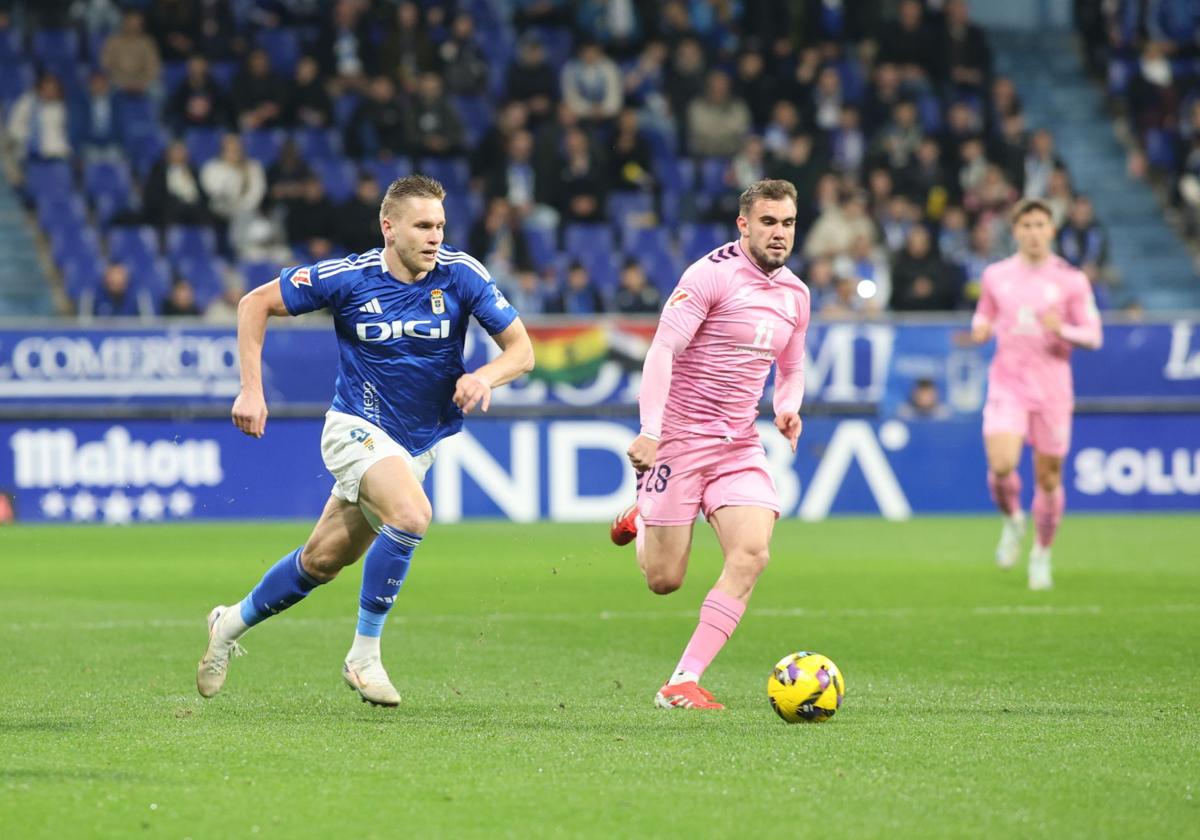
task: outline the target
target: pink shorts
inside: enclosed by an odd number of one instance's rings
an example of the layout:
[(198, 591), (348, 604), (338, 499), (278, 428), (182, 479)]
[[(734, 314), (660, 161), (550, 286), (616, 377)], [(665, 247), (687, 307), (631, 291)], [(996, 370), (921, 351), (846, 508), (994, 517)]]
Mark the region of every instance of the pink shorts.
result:
[(655, 464), (647, 471), (639, 475), (637, 501), (639, 511), (646, 525), (680, 525), (693, 523), (701, 510), (708, 517), (719, 508), (729, 506), (753, 506), (773, 510), (777, 517), (780, 511), (775, 485), (768, 471), (764, 449), (758, 437), (733, 440), (727, 438), (691, 435), (666, 439), (660, 443)]
[(1017, 395), (1011, 392), (990, 388), (983, 412), (983, 435), (987, 437), (996, 434), (1016, 434), (1025, 439), (1036, 452), (1057, 457), (1065, 457), (1070, 449), (1072, 416), (1073, 412), (1071, 404), (1045, 406), (1038, 408), (1031, 408)]

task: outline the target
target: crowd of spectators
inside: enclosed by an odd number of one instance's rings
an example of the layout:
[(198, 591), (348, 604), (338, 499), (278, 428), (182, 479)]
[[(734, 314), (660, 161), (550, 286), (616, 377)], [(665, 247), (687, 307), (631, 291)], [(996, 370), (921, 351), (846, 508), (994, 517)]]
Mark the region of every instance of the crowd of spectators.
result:
[[(447, 184), (448, 241), (479, 257), (524, 314), (654, 313), (686, 264), (732, 238), (739, 191), (759, 177), (784, 177), (797, 185), (800, 202), (793, 266), (812, 288), (814, 312), (848, 316), (882, 311), (949, 310), (972, 307), (982, 267), (1010, 252), (1007, 210), (1022, 194), (1049, 200), (1061, 225), (1060, 253), (1098, 277), (1107, 246), (1086, 197), (1074, 195), (1050, 133), (1027, 125), (1012, 82), (994, 72), (986, 33), (971, 21), (966, 0), (665, 0), (465, 0), (442, 2), (375, 0), (221, 2), (76, 0), (0, 10), (0, 100), (25, 193), (76, 306), (85, 314), (227, 314), (243, 289), (271, 279), (281, 266), (377, 247), (380, 193), (395, 176), (421, 170)], [(1200, 144), (1200, 106), (1188, 110), (1197, 125), (1187, 141)]]
[(1130, 162), (1135, 175), (1155, 174), (1165, 178), (1173, 201), (1183, 212), (1187, 234), (1200, 241), (1200, 3), (1189, 0), (1076, 0), (1076, 20), (1092, 74), (1105, 80), (1110, 99), (1127, 122), (1137, 149)]

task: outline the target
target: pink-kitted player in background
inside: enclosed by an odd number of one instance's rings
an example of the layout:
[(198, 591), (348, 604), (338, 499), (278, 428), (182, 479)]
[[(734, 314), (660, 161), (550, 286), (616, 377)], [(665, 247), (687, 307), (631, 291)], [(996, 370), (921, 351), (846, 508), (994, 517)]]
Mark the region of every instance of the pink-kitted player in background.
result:
[(794, 245), (797, 202), (795, 186), (784, 180), (762, 180), (748, 187), (740, 197), (737, 238), (690, 265), (667, 301), (645, 362), (639, 399), (641, 430), (627, 453), (638, 475), (638, 501), (615, 519), (610, 536), (620, 546), (636, 539), (638, 562), (652, 591), (664, 595), (681, 587), (688, 563), (694, 522), (701, 511), (715, 530), (725, 558), (722, 573), (701, 606), (699, 623), (672, 675), (655, 696), (656, 705), (663, 708), (722, 709), (711, 693), (699, 686), (700, 677), (737, 627), (756, 582), (769, 560), (769, 543), (780, 507), (755, 422), (771, 364), (778, 365), (774, 396), (775, 427), (796, 447), (801, 429), (799, 409), (803, 393), (805, 340), (811, 304), (807, 287), (784, 265)]
[(1051, 588), (1051, 547), (1064, 510), (1063, 461), (1069, 450), (1074, 400), (1070, 355), (1075, 346), (1096, 350), (1102, 344), (1102, 328), (1089, 280), (1082, 272), (1051, 252), (1055, 231), (1050, 207), (1040, 200), (1024, 200), (1012, 212), (1012, 226), (1018, 249), (1015, 255), (989, 266), (982, 275), (981, 295), (972, 322), (972, 337), (978, 344), (995, 337), (998, 345), (989, 370), (987, 398), (983, 414), (983, 433), (988, 465), (989, 489), (1005, 520), (995, 557), (1000, 568), (1014, 567), (1026, 523), (1020, 502), (1021, 484), (1017, 470), (1024, 442), (1028, 441), (1034, 452), (1035, 487), (1032, 506), (1036, 537), (1029, 559), (1028, 584), (1034, 590)]

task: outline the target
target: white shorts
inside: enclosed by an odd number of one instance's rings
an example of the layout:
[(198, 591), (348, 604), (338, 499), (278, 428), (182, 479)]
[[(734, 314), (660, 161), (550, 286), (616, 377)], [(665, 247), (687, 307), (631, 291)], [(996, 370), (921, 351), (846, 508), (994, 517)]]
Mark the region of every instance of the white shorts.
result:
[[(388, 436), (381, 428), (359, 417), (331, 410), (327, 412), (321, 439), (321, 454), (326, 467), (336, 480), (330, 494), (335, 498), (354, 504), (359, 504), (359, 488), (363, 476), (369, 468), (384, 458), (396, 456), (403, 459), (418, 482), (422, 482), (435, 457), (435, 449), (430, 449), (415, 457)], [(360, 509), (373, 528), (379, 531), (380, 519), (363, 504)]]

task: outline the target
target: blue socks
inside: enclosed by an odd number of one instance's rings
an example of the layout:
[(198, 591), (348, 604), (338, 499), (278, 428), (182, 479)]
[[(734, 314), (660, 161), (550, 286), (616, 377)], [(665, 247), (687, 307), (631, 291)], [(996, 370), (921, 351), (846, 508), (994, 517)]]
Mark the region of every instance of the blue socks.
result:
[(303, 568), (300, 561), (302, 548), (297, 548), (272, 566), (250, 593), (241, 601), (239, 609), (242, 620), (247, 627), (253, 626), (267, 618), (285, 610), (302, 600), (321, 582), (309, 575)]
[(392, 606), (408, 571), (415, 548), (420, 544), (422, 537), (384, 524), (378, 536), (365, 555), (357, 630), (359, 636), (380, 637), (388, 613)]
[[(384, 623), (407, 574), (415, 548), (420, 544), (422, 536), (385, 525), (365, 555), (357, 630), (358, 635), (375, 639), (381, 635)], [(321, 582), (305, 571), (300, 560), (302, 548), (297, 548), (273, 565), (248, 595), (240, 602), (239, 611), (242, 622), (249, 628), (303, 600)]]

